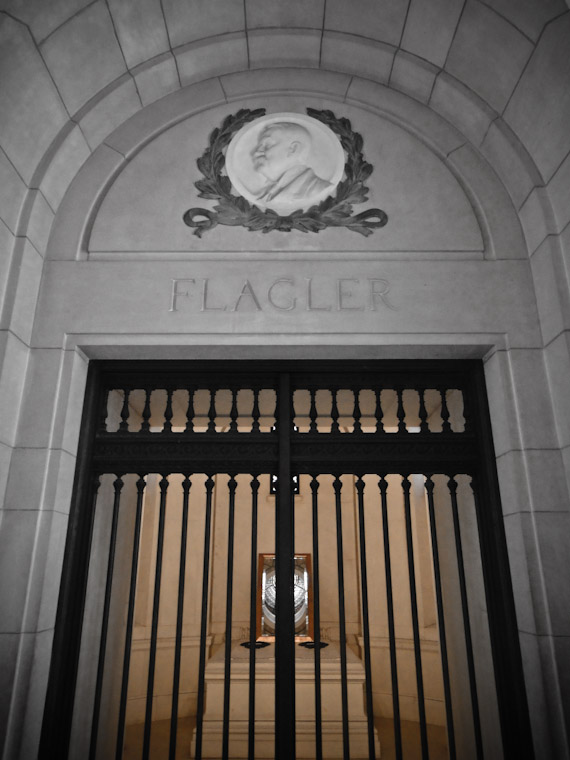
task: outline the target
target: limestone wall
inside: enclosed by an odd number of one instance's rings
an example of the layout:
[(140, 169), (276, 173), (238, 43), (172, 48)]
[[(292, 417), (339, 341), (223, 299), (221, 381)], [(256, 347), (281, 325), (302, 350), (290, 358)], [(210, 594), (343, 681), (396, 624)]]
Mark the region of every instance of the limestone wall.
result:
[[(535, 742), (553, 756), (568, 757), (567, 725), (569, 634), (567, 589), (558, 579), (568, 576), (570, 417), (566, 379), (569, 371), (569, 189), (568, 8), (562, 0), (537, 3), (467, 2), (463, 9), (437, 4), (388, 2), (380, 19), (367, 4), (321, 3), (248, 3), (215, 14), (187, 3), (139, 4), (72, 1), (54, 4), (8, 0), (1, 15), (0, 230), (2, 288), (0, 406), (3, 510), (0, 525), (2, 575), (11, 579), (2, 596), (2, 672), (8, 685), (0, 703), (0, 733), (7, 735), (5, 757), (33, 757), (41, 722), (86, 369), (89, 357), (270, 356), (485, 356), (497, 459)], [(326, 235), (293, 243), (263, 242), (242, 232), (199, 248), (176, 224), (191, 201), (193, 155), (221, 114), (262, 101), (294, 109), (307, 105), (349, 113), (364, 135), (375, 163), (374, 203), (392, 213), (385, 233), (363, 242)], [(144, 205), (154, 194), (138, 200), (148, 226), (128, 227), (131, 205), (120, 207), (124, 192), (132, 190), (146, 159), (160, 151), (195, 113), (187, 144), (160, 177), (177, 177), (158, 205), (167, 215), (156, 219)], [(204, 315), (189, 297), (180, 299), (180, 310), (169, 313), (171, 279), (212, 279), (223, 305), (233, 305), (245, 276), (261, 294), (262, 311)], [(397, 310), (341, 314), (334, 309), (336, 280), (346, 277), (388, 279)], [(274, 313), (266, 298), (268, 287), (278, 277), (310, 278), (332, 311), (325, 321), (307, 312), (301, 289), (298, 311)], [(407, 199), (414, 196), (414, 167), (427, 184), (425, 199), (406, 210)], [(395, 149), (377, 154), (376, 131)]]

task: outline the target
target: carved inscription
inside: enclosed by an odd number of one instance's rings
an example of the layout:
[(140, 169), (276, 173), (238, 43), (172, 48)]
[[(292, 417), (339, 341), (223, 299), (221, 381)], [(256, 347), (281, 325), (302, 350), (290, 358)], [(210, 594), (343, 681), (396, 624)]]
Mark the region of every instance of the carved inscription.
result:
[(253, 284), (249, 279), (245, 279), (231, 291), (218, 280), (211, 278), (176, 278), (171, 280), (169, 312), (188, 310), (203, 312), (253, 312), (269, 311), (286, 312), (293, 311), (326, 312), (339, 312), (378, 311), (384, 308), (397, 310), (390, 298), (390, 283), (384, 278), (336, 278), (324, 283), (315, 278), (280, 277), (265, 284)]

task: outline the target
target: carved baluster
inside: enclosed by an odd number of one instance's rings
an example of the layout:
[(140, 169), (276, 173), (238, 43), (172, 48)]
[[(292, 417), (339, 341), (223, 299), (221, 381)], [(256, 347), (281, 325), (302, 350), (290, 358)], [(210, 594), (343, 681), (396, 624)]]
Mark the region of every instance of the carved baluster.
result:
[(185, 432), (194, 432), (194, 417), (195, 413), (194, 408), (194, 395), (195, 389), (190, 385), (187, 390), (188, 390), (188, 403), (186, 415), (187, 422), (186, 423)]
[(238, 389), (231, 389), (232, 395), (232, 404), (230, 414), (230, 423), (229, 430), (232, 432), (238, 432), (238, 426), (237, 421), (238, 417), (237, 398)]
[(339, 420), (339, 414), (337, 402), (337, 389), (331, 390), (332, 398), (331, 419), (332, 417), (331, 433), (335, 433), (339, 432), (340, 428), (338, 420)]
[(446, 389), (439, 389), (442, 401), (441, 408), (441, 415), (443, 423), (442, 428), (442, 432), (446, 433), (451, 432), (451, 426), (449, 420), (450, 414), (447, 406), (446, 393), (447, 393)]
[(259, 395), (260, 391), (259, 388), (253, 388), (253, 401), (252, 416), (253, 420), (252, 425), (252, 432), (256, 433), (260, 432), (260, 425), (259, 420), (260, 416), (259, 401)]
[(429, 426), (427, 420), (427, 412), (425, 404), (425, 389), (422, 388), (418, 389), (419, 399), (419, 406), (420, 428), (420, 433), (425, 433), (429, 432)]
[(164, 424), (163, 431), (167, 433), (172, 432), (172, 425), (171, 421), (173, 416), (172, 403), (173, 390), (169, 388), (170, 389), (166, 389), (167, 395), (167, 399), (165, 411), (165, 420)]
[(119, 431), (128, 431), (128, 420), (130, 412), (129, 407), (129, 403), (130, 389), (124, 389), (124, 397), (123, 404), (120, 416), (122, 421), (119, 426)]
[(396, 389), (398, 402), (397, 410), (398, 426), (398, 432), (403, 433), (407, 432), (405, 421), (405, 413), (403, 401), (403, 390), (400, 388)]
[(310, 411), (309, 415), (310, 417), (310, 421), (309, 432), (318, 432), (317, 420), (316, 397), (316, 389), (310, 389)]
[(150, 432), (151, 405), (150, 404), (152, 389), (146, 387), (145, 392), (145, 402), (142, 414), (141, 432)]
[(384, 416), (381, 404), (381, 389), (375, 389), (376, 406), (375, 410), (376, 428), (376, 433), (384, 433), (385, 431), (383, 421), (383, 416)]
[(355, 389), (357, 390), (353, 390), (354, 397), (354, 401), (353, 420), (354, 421), (353, 430), (354, 433), (362, 433), (362, 428), (360, 420), (361, 418), (361, 412), (359, 400), (359, 389)]
[(209, 423), (208, 421), (207, 431), (215, 433), (216, 431), (215, 418), (216, 420), (216, 409), (215, 404), (216, 390), (212, 389), (210, 391), (210, 404), (208, 414)]

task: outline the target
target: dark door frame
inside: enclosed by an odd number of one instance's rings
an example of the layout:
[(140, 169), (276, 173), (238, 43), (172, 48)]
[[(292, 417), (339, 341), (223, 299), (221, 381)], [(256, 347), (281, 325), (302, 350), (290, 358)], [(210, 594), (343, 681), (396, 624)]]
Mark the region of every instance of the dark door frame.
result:
[[(105, 451), (99, 436), (107, 387), (183, 387), (188, 378), (239, 378), (260, 384), (278, 379), (278, 452), (279, 505), (292, 505), (291, 480), (292, 467), (299, 473), (308, 455), (312, 468), (322, 465), (325, 472), (336, 473), (335, 465), (341, 466), (342, 456), (326, 445), (326, 435), (316, 443), (298, 440), (290, 446), (291, 414), (290, 393), (302, 377), (314, 383), (346, 380), (351, 384), (367, 376), (385, 378), (404, 387), (461, 388), (469, 402), (464, 414), (470, 425), (461, 438), (437, 434), (422, 440), (414, 435), (413, 448), (404, 436), (388, 436), (389, 441), (362, 441), (362, 464), (377, 459), (381, 450), (386, 462), (386, 472), (415, 472), (420, 460), (424, 471), (456, 473), (469, 470), (477, 482), (476, 508), (493, 659), (505, 758), (516, 757), (532, 760), (534, 756), (508, 557), (483, 369), (481, 361), (368, 360), (356, 361), (91, 361), (89, 367), (55, 631), (39, 753), (39, 758), (67, 758), (70, 738), (94, 514), (94, 482)], [(276, 746), (285, 749), (284, 759), (293, 757), (289, 748), (294, 716), (294, 669), (279, 669), (279, 659), (291, 661), (295, 633), (284, 629), (276, 644), (277, 667)], [(287, 585), (293, 550), (292, 508), (277, 510), (277, 546), (287, 547), (278, 560), (278, 614), (292, 621), (293, 598)], [(161, 466), (165, 471), (198, 452), (191, 442), (173, 443)], [(127, 457), (119, 466), (123, 472), (136, 472), (140, 461), (153, 454), (141, 448), (134, 459)], [(215, 455), (215, 441), (210, 448), (201, 441), (202, 458), (212, 456), (206, 467), (220, 467)], [(251, 453), (251, 470), (264, 458)]]

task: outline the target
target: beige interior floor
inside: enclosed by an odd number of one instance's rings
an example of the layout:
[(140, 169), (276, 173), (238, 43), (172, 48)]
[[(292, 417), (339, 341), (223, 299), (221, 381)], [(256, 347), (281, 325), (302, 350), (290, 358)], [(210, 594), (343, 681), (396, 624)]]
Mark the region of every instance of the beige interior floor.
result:
[[(164, 720), (153, 722), (151, 734), (151, 760), (168, 760), (170, 721)], [(421, 754), (419, 724), (414, 722), (402, 721), (402, 740), (405, 760), (420, 760)], [(445, 727), (428, 725), (428, 737), (430, 760), (446, 760), (448, 756)], [(143, 724), (127, 726), (123, 760), (140, 760), (142, 752)], [(376, 722), (381, 744), (381, 760), (395, 760), (393, 723), (390, 719), (378, 718)], [(194, 717), (181, 719), (178, 726), (176, 760), (189, 760), (190, 754), (189, 749), (195, 721)]]

